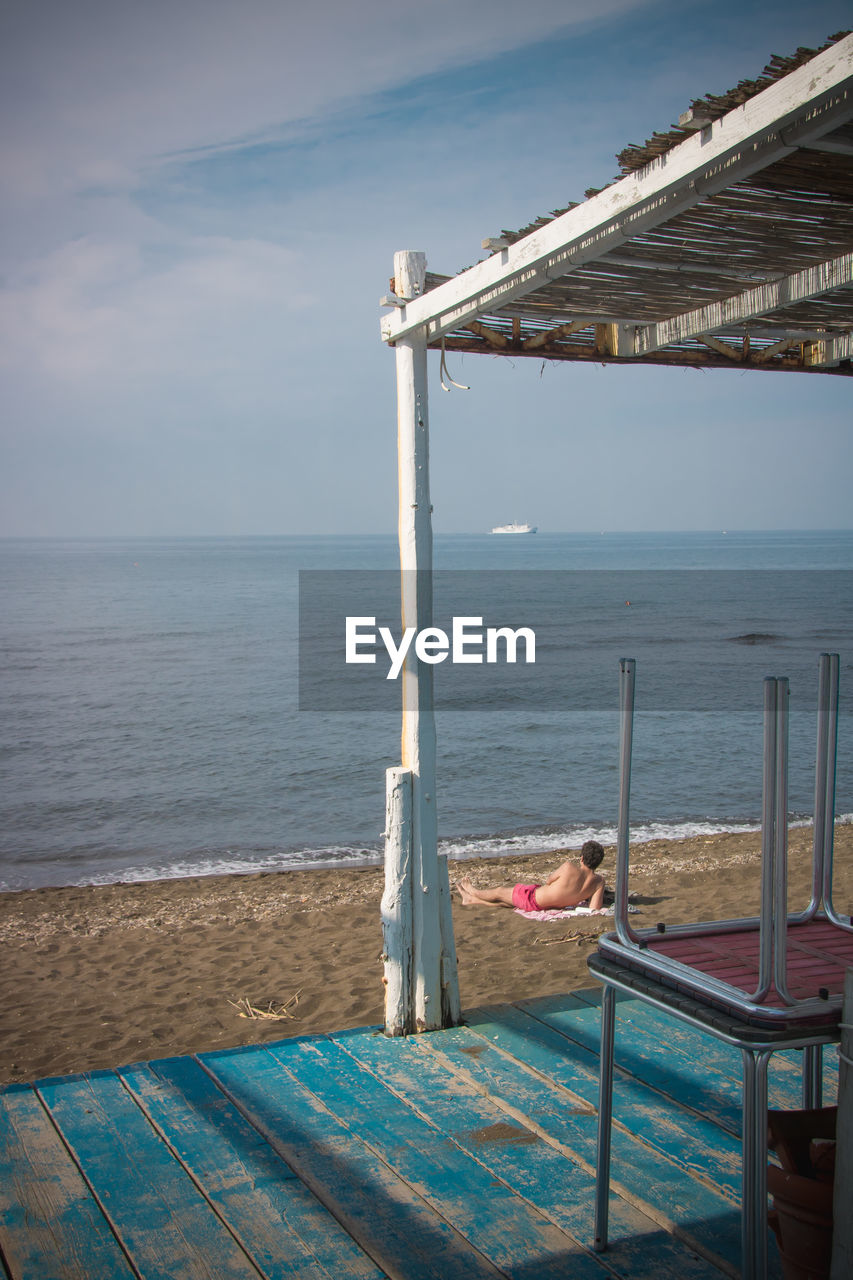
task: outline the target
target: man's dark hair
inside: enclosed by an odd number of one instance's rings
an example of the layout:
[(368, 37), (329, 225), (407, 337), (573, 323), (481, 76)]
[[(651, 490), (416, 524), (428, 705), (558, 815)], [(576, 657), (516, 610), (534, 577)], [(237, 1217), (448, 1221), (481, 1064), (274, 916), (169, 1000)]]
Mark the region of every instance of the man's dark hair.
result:
[(592, 840), (588, 840), (582, 845), (581, 852), (581, 860), (583, 864), (591, 870), (595, 870), (604, 858), (604, 850), (602, 846), (599, 842)]

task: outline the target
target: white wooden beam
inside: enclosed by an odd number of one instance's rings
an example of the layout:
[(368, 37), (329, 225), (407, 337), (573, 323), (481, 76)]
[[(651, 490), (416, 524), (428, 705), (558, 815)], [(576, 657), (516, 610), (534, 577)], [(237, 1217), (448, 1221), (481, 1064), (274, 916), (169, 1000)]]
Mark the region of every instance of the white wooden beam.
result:
[(643, 355), (675, 343), (741, 324), (774, 311), (844, 287), (853, 283), (853, 253), (848, 253), (827, 262), (821, 263), (794, 274), (756, 287), (655, 324), (634, 327), (632, 341), (629, 334), (624, 350), (620, 345), (619, 355)]
[(429, 342), (592, 260), (761, 169), (800, 146), (816, 140), (853, 118), (853, 38), (852, 34), (637, 171), (473, 267), (381, 319), (382, 339), (394, 343), (407, 334), (424, 327)]
[(853, 156), (853, 140), (840, 137), (827, 137), (808, 143), (806, 149), (819, 152), (849, 156)]
[(755, 353), (751, 358), (753, 363), (763, 364), (777, 355), (783, 353), (799, 343), (792, 337), (787, 337)]
[[(603, 267), (614, 266), (645, 270), (668, 274), (723, 276), (731, 279), (759, 283), (778, 278), (781, 273), (747, 269), (734, 263), (712, 262), (705, 260), (683, 260), (679, 261), (644, 258), (635, 255), (625, 256), (609, 254), (597, 263)], [(379, 305), (385, 305), (384, 301)]]
[(708, 334), (700, 334), (698, 339), (710, 349), (714, 350), (730, 359), (734, 361), (740, 361), (744, 359), (744, 352), (742, 348), (739, 349)]
[(588, 328), (593, 321), (585, 318), (560, 325), (546, 331), (535, 334), (523, 341), (523, 350), (536, 349), (560, 338), (569, 336)]
[(474, 321), (464, 327), (477, 336), (483, 338), (488, 344), (496, 348), (501, 349), (505, 348), (508, 344), (509, 340), (505, 334)]
[(750, 322), (747, 330), (751, 339), (763, 339), (774, 338), (781, 341), (788, 341), (794, 344), (806, 342), (825, 341), (844, 332), (836, 326), (824, 326), (808, 328), (801, 328), (790, 326), (763, 324), (756, 322)]
[(690, 132), (709, 127), (713, 122), (714, 117), (700, 107), (691, 107), (678, 116), (678, 123), (680, 127), (692, 131)]

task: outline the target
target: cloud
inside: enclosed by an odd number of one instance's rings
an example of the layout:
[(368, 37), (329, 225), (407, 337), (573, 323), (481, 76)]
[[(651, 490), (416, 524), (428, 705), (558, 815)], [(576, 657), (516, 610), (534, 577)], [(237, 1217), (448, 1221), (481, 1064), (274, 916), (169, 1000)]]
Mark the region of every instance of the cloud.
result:
[(0, 295), (0, 361), (7, 367), (78, 383), (96, 378), (110, 382), (147, 375), (161, 378), (179, 374), (190, 377), (212, 366), (220, 373), (246, 354), (241, 336), (286, 318), (288, 312), (309, 313), (314, 301), (300, 256), (280, 246), (263, 241), (199, 237), (183, 247), (179, 260), (153, 266), (137, 244), (82, 240), (63, 245), (38, 262), (31, 274)]
[[(216, 352), (216, 377), (232, 362), (226, 352), (240, 351), (251, 368), (246, 334), (264, 347), (263, 324), (286, 329), (287, 312), (301, 307), (305, 328), (315, 297), (348, 290), (340, 267), (329, 261), (330, 245), (349, 231), (348, 214), (356, 218), (358, 239), (377, 218), (377, 185), (391, 191), (399, 235), (408, 233), (403, 189), (426, 183), (425, 168), (443, 160), (435, 122), (425, 141), (432, 154), (395, 157), (386, 140), (407, 110), (428, 126), (435, 106), (421, 90), (407, 102), (407, 85), (590, 20), (581, 0), (542, 0), (528, 13), (503, 0), (409, 2), (321, 0), (308, 6), (285, 0), (187, 0), (130, 5), (108, 0), (46, 0), (5, 10), (0, 57), (0, 100), (6, 123), (0, 161), (6, 184), (0, 236), (5, 247), (0, 301), (1, 367), (78, 383), (142, 373), (172, 376), (180, 351), (187, 373)], [(395, 244), (390, 238), (364, 305), (374, 310), (383, 272)], [(603, 0), (595, 21), (637, 5), (637, 0)], [(318, 219), (312, 208), (314, 186), (324, 205)]]
[[(506, 0), (433, 0), (429, 3), (400, 0), (317, 0), (308, 6), (287, 0), (148, 0), (144, 5), (116, 4), (114, 0), (55, 0), (7, 8), (2, 69), (2, 104), (10, 142), (3, 165), (20, 200), (82, 185), (130, 183), (137, 165), (181, 152), (266, 137), (293, 121), (308, 120), (346, 102), (448, 67), (458, 67), (577, 24), (589, 24), (589, 6), (580, 0), (539, 0), (535, 6), (519, 6)], [(636, 6), (639, 0), (603, 0), (596, 6), (595, 22)]]

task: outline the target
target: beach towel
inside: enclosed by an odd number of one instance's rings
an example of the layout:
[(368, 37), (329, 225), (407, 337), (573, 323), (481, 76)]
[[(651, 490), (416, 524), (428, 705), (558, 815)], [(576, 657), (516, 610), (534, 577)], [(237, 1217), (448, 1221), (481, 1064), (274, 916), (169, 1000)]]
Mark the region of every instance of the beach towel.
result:
[[(593, 911), (589, 906), (581, 905), (573, 908), (527, 911), (516, 908), (514, 912), (530, 920), (541, 921), (563, 919), (573, 917), (594, 915), (613, 916), (615, 911), (614, 904)], [(638, 908), (629, 906), (629, 912), (636, 912)]]

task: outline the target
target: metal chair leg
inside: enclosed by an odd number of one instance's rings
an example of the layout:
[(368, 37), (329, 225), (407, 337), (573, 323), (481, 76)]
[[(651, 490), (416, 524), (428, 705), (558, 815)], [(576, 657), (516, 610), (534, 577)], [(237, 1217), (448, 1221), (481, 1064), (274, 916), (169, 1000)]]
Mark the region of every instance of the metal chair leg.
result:
[(767, 1079), (768, 1065), (772, 1052), (767, 1050), (757, 1051), (744, 1047), (742, 1051), (743, 1066), (742, 1199), (742, 1273), (744, 1280), (767, 1280)]
[(600, 1252), (607, 1249), (610, 1181), (612, 1102), (615, 1026), (615, 988), (605, 984), (602, 995), (599, 1079), (599, 1104), (597, 1150), (594, 1249)]
[(802, 1105), (804, 1109), (819, 1109), (822, 1105), (822, 1045), (818, 1044), (805, 1047), (803, 1051), (802, 1090)]

